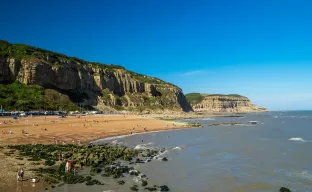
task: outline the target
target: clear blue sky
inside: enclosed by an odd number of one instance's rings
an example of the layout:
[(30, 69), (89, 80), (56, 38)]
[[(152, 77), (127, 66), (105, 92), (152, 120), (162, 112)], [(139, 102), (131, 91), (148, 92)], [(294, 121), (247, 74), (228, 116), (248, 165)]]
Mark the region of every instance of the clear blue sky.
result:
[(29, 44), (73, 56), (79, 57), (89, 61), (95, 61), (122, 65), (128, 69), (141, 73), (162, 78), (179, 86), (187, 93), (191, 92), (220, 93), (228, 94), (235, 93), (247, 96), (255, 103), (273, 109), (312, 109), (312, 92), (311, 88), (312, 78), (311, 74), (312, 70), (312, 2), (307, 0), (210, 0), (116, 0), (62, 1), (58, 0), (48, 1), (31, 0), (23, 1), (10, 0), (1, 3), (0, 20), (1, 27), (0, 34), (0, 39), (5, 39), (13, 43)]

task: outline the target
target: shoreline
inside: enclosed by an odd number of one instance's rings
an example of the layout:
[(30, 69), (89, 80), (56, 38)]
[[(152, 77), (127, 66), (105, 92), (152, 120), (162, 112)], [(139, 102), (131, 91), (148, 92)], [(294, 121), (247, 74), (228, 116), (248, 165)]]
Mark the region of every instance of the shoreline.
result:
[[(56, 137), (60, 141), (65, 140), (67, 144), (73, 144), (69, 141), (75, 141), (80, 140), (82, 145), (86, 144), (91, 141), (95, 143), (99, 142), (101, 140), (111, 140), (117, 137), (128, 137), (137, 134), (174, 130), (179, 130), (193, 127), (192, 124), (181, 122), (169, 121), (161, 120), (149, 117), (145, 117), (129, 115), (93, 115), (89, 116), (83, 116), (79, 118), (72, 116), (65, 118), (62, 121), (58, 116), (24, 117), (15, 121), (11, 118), (0, 118), (0, 132), (1, 136), (0, 141), (0, 189), (6, 189), (3, 191), (15, 191), (18, 186), (23, 184), (19, 183), (16, 186), (16, 172), (22, 168), (24, 168), (26, 173), (26, 177), (34, 176), (36, 174), (30, 170), (37, 167), (32, 165), (30, 161), (26, 160), (20, 160), (4, 155), (9, 150), (4, 148), (9, 145), (18, 145), (31, 144), (35, 141), (38, 144), (53, 144), (53, 137)], [(43, 181), (35, 185), (37, 186), (34, 188), (30, 187), (29, 189), (24, 187), (26, 191), (31, 191), (40, 185), (40, 190), (45, 185)], [(31, 133), (26, 135), (22, 134), (22, 130)], [(2, 133), (10, 130), (14, 133), (12, 134)], [(27, 181), (27, 185), (31, 186), (32, 184)], [(145, 127), (149, 131), (144, 131)], [(58, 142), (58, 146), (63, 143)], [(47, 131), (43, 131), (44, 127)], [(87, 127), (86, 124), (91, 125)], [(6, 124), (3, 123), (5, 120)]]

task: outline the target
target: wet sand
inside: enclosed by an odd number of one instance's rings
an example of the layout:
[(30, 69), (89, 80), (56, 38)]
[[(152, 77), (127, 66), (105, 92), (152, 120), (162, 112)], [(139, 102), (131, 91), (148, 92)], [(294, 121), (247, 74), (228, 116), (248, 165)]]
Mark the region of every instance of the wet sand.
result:
[[(54, 144), (56, 139), (58, 144), (66, 143), (69, 144), (81, 142), (82, 144), (90, 141), (94, 141), (101, 138), (105, 138), (115, 136), (146, 132), (144, 129), (148, 131), (156, 131), (173, 129), (190, 128), (190, 126), (184, 123), (161, 120), (147, 117), (128, 115), (92, 115), (88, 116), (70, 116), (63, 118), (56, 116), (23, 117), (17, 120), (15, 120), (11, 117), (0, 118), (0, 145), (27, 144), (37, 143), (38, 144)], [(0, 191), (16, 191), (16, 172), (22, 168), (25, 168), (25, 178), (33, 177), (33, 173), (29, 170), (36, 167), (30, 164), (32, 163), (25, 160), (18, 160), (4, 155), (4, 150), (0, 148)], [(42, 182), (41, 182), (35, 186), (41, 185), (37, 190), (35, 190), (30, 182), (19, 182), (18, 186), (22, 185), (23, 191), (37, 191), (42, 188)], [(27, 134), (22, 133), (23, 129)], [(12, 134), (7, 133), (12, 130)]]

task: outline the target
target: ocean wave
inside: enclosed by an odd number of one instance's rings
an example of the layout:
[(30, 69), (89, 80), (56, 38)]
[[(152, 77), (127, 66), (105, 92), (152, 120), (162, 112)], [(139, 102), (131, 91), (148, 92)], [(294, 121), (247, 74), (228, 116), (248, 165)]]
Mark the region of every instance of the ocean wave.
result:
[(296, 177), (308, 180), (310, 180), (311, 182), (312, 178), (312, 174), (307, 171), (302, 171), (298, 172), (288, 172), (285, 174), (291, 177)]
[(152, 142), (148, 142), (150, 143), (140, 144), (135, 146), (134, 149), (151, 149), (155, 147), (153, 147), (154, 143)]
[(178, 146), (173, 148), (171, 149), (173, 150), (182, 150), (182, 148)]
[(200, 120), (206, 121), (211, 120), (215, 120), (215, 118), (200, 118), (202, 119), (197, 119)]
[(306, 141), (302, 138), (291, 138), (288, 140), (293, 141), (297, 141), (304, 142)]

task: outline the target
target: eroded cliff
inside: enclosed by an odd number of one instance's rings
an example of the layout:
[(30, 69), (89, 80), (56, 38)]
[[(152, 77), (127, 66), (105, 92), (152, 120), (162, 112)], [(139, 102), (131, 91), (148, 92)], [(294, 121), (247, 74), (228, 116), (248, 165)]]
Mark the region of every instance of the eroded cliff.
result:
[(195, 112), (196, 111), (217, 112), (247, 112), (266, 111), (266, 109), (262, 107), (252, 104), (250, 100), (246, 97), (238, 95), (224, 95), (210, 94), (191, 93), (185, 95), (192, 106)]
[[(166, 109), (170, 110), (187, 111), (191, 111), (192, 108), (186, 99), (182, 91), (179, 87), (163, 81), (159, 79), (131, 72), (120, 66), (103, 64), (85, 61), (74, 57), (69, 57), (65, 55), (48, 51), (30, 46), (18, 44), (11, 44), (6, 41), (0, 41), (0, 84), (6, 84), (18, 81), (25, 85), (37, 85), (41, 87), (45, 90), (53, 90), (68, 97), (74, 104), (103, 109), (110, 107), (118, 109), (137, 110), (162, 110)], [(4, 98), (0, 98), (0, 104), (2, 103)]]

